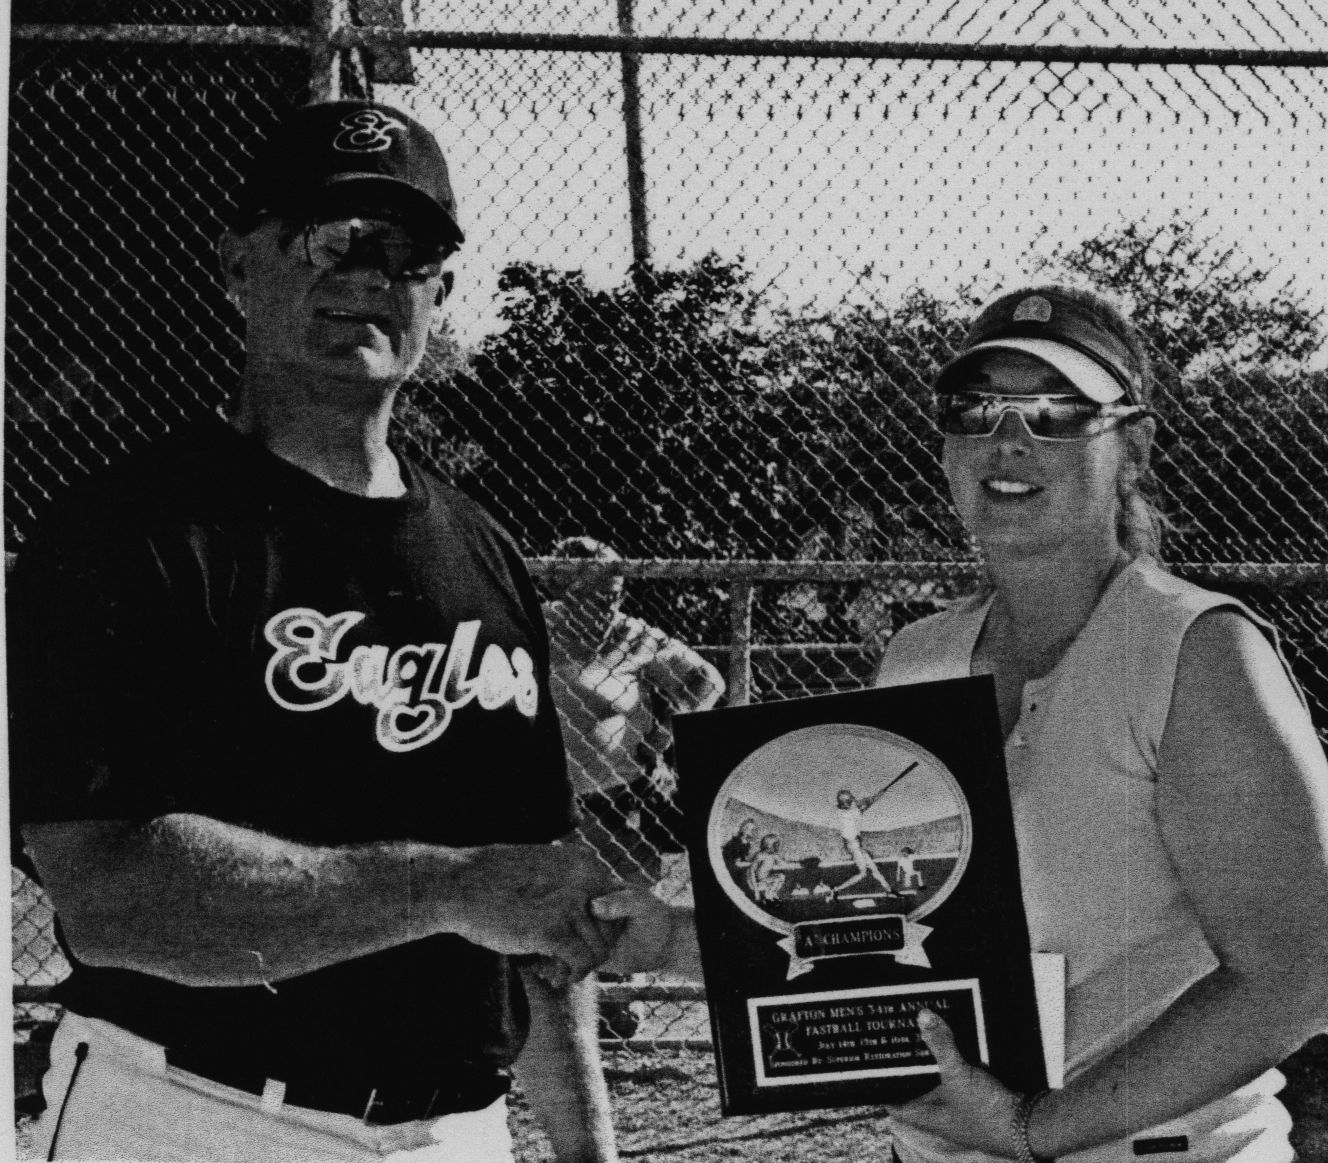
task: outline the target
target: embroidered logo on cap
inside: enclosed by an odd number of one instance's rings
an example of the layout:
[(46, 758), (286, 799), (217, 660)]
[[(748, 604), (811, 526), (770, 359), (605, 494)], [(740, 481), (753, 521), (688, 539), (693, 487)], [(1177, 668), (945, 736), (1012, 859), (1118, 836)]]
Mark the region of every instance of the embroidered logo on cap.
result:
[(1013, 313), (1012, 320), (1018, 322), (1027, 321), (1046, 323), (1052, 318), (1052, 305), (1045, 297), (1035, 295), (1025, 298), (1018, 303)]
[(359, 153), (378, 152), (389, 149), (392, 144), (391, 130), (406, 131), (405, 122), (392, 118), (377, 110), (362, 110), (347, 116), (340, 122), (341, 130), (333, 141), (333, 148), (343, 152), (355, 152)]

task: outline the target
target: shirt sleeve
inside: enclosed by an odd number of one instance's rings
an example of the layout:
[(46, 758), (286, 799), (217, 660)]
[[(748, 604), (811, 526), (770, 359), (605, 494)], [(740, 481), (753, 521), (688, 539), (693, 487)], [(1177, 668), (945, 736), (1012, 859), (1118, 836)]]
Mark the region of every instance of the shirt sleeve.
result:
[(911, 626), (905, 626), (895, 633), (888, 642), (875, 670), (871, 683), (872, 687), (887, 687), (908, 684), (912, 679), (912, 675), (916, 670), (915, 652), (911, 649), (916, 633)]
[(79, 819), (146, 819), (173, 809), (169, 778), (179, 765), (179, 743), (191, 726), (181, 698), (189, 685), (190, 654), (170, 634), (171, 596), (146, 538), (110, 539), (91, 522), (64, 522), (46, 535), (32, 538), (20, 553), (7, 590), (8, 691), (13, 809), (16, 823)]
[(538, 793), (523, 800), (523, 809), (530, 831), (525, 838), (535, 842), (563, 838), (581, 824), (581, 814), (569, 774), (561, 720), (554, 701), (551, 682), (551, 653), (547, 626), (538, 593), (515, 543), (496, 521), (484, 513), (487, 525), (499, 545), (513, 584), (529, 623), (539, 691), (539, 707), (536, 729), (540, 735), (539, 753), (546, 756), (537, 780)]
[(889, 641), (870, 684), (874, 687), (889, 687), (963, 677), (969, 673), (972, 650), (973, 619), (981, 614), (983, 602), (970, 599), (944, 612), (929, 616), (901, 628)]

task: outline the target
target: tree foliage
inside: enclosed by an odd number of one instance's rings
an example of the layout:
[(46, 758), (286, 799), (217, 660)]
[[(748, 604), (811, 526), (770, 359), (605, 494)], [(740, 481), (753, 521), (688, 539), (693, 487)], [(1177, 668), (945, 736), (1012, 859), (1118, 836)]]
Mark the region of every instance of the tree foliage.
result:
[(1273, 561), (1318, 558), (1328, 520), (1328, 403), (1324, 373), (1310, 368), (1323, 346), (1322, 320), (1285, 293), (1269, 295), (1270, 273), (1246, 261), (1237, 250), (1216, 248), (1190, 225), (1175, 221), (1150, 231), (1134, 225), (1058, 253), (1046, 265), (1046, 274), (1077, 279), (1116, 296), (1126, 305), (1150, 348), (1158, 385), (1155, 403), (1161, 421), (1155, 466), (1163, 505), (1175, 524), (1171, 557), (1198, 561)]
[[(447, 435), (445, 454), (466, 468), (464, 483), (515, 528), (528, 552), (541, 552), (558, 536), (585, 532), (609, 541), (629, 556), (664, 557), (940, 559), (968, 554), (938, 466), (939, 440), (929, 419), (929, 381), (955, 347), (979, 304), (969, 293), (944, 300), (916, 287), (889, 304), (856, 304), (821, 313), (793, 313), (756, 285), (744, 262), (711, 256), (678, 270), (639, 269), (619, 288), (593, 289), (579, 273), (516, 264), (502, 277), (504, 331), (486, 340), (461, 374), (428, 378), (415, 395), (416, 421)], [(1267, 273), (1215, 248), (1182, 223), (1151, 231), (1132, 225), (1055, 253), (1038, 275), (1089, 283), (1120, 298), (1143, 330), (1158, 370), (1160, 492), (1176, 523), (1179, 555), (1202, 560), (1289, 559), (1317, 550), (1325, 523), (1324, 466), (1328, 461), (1323, 373), (1307, 370), (1322, 341), (1321, 322), (1286, 296), (1266, 295)]]
[(521, 265), (503, 272), (505, 331), (485, 342), (466, 371), (449, 382), (426, 382), (415, 394), (416, 407), (436, 417), (439, 426), (482, 444), (490, 455), (465, 483), (520, 530), (532, 552), (570, 532), (587, 532), (638, 556), (787, 558), (812, 553), (839, 556), (890, 547), (913, 558), (954, 540), (927, 413), (926, 380), (961, 328), (946, 306), (915, 291), (884, 316), (862, 308), (803, 318), (770, 303), (743, 264), (708, 256), (683, 271), (645, 271), (621, 288), (588, 288), (580, 274)]

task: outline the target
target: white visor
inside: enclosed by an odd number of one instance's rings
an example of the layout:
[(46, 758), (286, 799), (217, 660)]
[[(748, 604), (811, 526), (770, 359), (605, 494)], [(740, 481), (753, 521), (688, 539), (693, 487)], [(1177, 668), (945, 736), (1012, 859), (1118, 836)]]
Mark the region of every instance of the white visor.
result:
[(1126, 393), (1120, 383), (1094, 359), (1075, 349), (1049, 339), (1031, 338), (1002, 338), (978, 344), (964, 352), (960, 358), (965, 360), (974, 353), (990, 350), (1012, 350), (1029, 355), (1049, 365), (1065, 377), (1087, 398), (1098, 403), (1111, 403), (1120, 400)]

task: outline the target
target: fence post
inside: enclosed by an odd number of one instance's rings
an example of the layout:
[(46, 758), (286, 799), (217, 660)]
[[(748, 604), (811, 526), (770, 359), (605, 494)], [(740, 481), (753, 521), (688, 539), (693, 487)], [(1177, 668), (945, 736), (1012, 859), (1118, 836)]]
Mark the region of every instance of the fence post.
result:
[(341, 96), (340, 69), (340, 54), (332, 42), (335, 32), (348, 23), (347, 0), (312, 0), (311, 7), (309, 48), (310, 62), (309, 96), (312, 101), (335, 100)]
[(728, 704), (734, 706), (749, 704), (751, 694), (751, 661), (752, 615), (754, 585), (749, 579), (734, 580), (730, 588), (730, 640), (728, 666)]
[[(641, 122), (639, 74), (640, 70), (640, 53), (621, 53), (620, 57), (622, 81), (626, 160), (633, 261), (636, 267), (642, 269), (650, 262), (650, 249), (648, 233)], [(635, 35), (633, 0), (618, 0), (617, 8), (619, 31), (624, 36)]]

